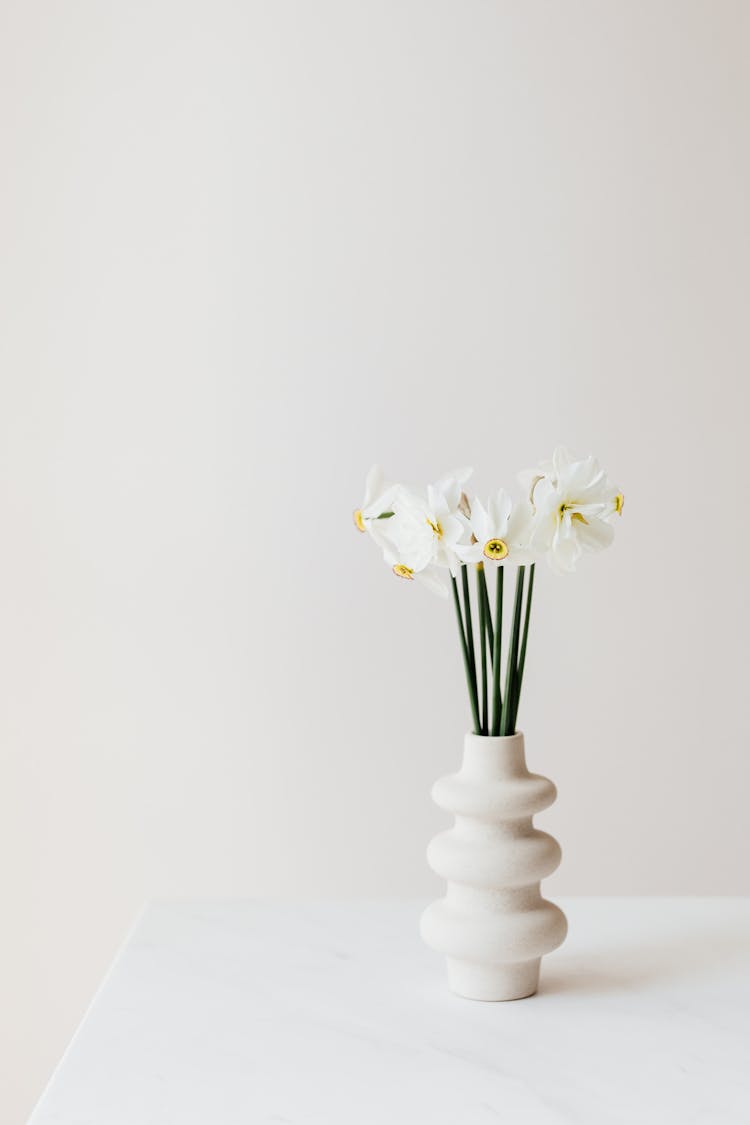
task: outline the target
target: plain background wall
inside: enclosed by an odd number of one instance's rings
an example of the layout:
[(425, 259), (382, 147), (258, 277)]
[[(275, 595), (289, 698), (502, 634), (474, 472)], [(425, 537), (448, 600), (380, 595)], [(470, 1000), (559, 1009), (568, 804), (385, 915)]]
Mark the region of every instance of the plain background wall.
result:
[(0, 3), (0, 303), (0, 669), (1, 1059), (0, 1119), (23, 1122), (141, 902), (151, 896), (433, 895), (439, 888), (423, 861), (426, 841), (446, 820), (428, 801), (431, 781), (456, 764), (468, 717), (451, 605), (391, 576), (350, 520), (373, 460), (405, 480), (424, 481), (469, 462), (482, 493), (548, 454), (558, 441), (599, 455), (628, 496), (615, 547), (566, 581), (540, 571), (522, 716), (532, 766), (558, 781), (559, 803), (541, 820), (563, 843), (564, 865), (547, 887), (554, 893), (748, 893), (747, 511), (750, 9), (743, 1), (502, 2), (478, 0), (39, 2)]

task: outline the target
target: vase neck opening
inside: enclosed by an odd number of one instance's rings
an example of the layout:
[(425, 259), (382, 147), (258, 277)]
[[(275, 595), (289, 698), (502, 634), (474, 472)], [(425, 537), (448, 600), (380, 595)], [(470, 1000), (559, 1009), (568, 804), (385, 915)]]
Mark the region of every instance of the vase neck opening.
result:
[(470, 776), (489, 780), (515, 776), (526, 772), (524, 736), (521, 731), (509, 736), (485, 736), (469, 733), (465, 735), (462, 771)]

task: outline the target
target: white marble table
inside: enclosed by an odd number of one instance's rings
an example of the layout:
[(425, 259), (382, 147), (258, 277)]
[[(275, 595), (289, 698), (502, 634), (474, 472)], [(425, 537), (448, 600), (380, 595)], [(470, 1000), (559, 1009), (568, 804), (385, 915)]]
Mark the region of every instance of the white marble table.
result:
[(417, 903), (266, 904), (261, 903), (157, 904), (149, 906), (118, 957), (32, 1118), (33, 1125), (472, 1125), (610, 1125), (746, 1125), (750, 1120), (750, 899), (563, 899), (571, 930), (564, 947), (544, 960), (539, 995), (513, 1004), (485, 1004), (458, 999), (447, 992), (440, 960), (419, 943)]

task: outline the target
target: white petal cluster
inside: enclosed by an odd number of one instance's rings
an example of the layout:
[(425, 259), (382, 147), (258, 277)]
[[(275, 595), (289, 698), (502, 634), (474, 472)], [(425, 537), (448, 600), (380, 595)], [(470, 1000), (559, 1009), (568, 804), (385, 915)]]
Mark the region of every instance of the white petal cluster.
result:
[(362, 505), (353, 513), (357, 529), (370, 535), (381, 550), (386, 563), (399, 578), (418, 581), (442, 596), (447, 596), (446, 571), (455, 577), (463, 564), (525, 565), (546, 558), (551, 568), (560, 574), (574, 570), (582, 554), (607, 547), (613, 538), (612, 517), (623, 512), (623, 493), (610, 482), (593, 457), (575, 458), (565, 447), (557, 447), (550, 462), (520, 476), (528, 495), (516, 502), (505, 489), (499, 489), (484, 503), (464, 490), (473, 470), (465, 468), (447, 474), (423, 490), (386, 481), (377, 465), (368, 473)]
[(537, 473), (522, 474), (522, 478), (531, 478), (529, 500), (533, 513), (530, 545), (533, 552), (546, 557), (551, 568), (558, 573), (574, 571), (581, 555), (608, 547), (615, 536), (611, 517), (622, 513), (624, 497), (619, 488), (613, 485), (594, 457), (577, 458), (564, 447), (557, 447), (551, 462), (541, 466)]

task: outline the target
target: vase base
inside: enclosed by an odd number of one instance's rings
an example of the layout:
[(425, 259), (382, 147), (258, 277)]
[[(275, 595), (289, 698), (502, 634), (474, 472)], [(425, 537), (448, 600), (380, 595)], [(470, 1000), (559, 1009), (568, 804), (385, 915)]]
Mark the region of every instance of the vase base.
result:
[(519, 962), (500, 964), (484, 964), (448, 957), (447, 962), (449, 988), (455, 993), (464, 998), (481, 1001), (492, 1002), (510, 1001), (529, 997), (537, 991), (539, 982), (540, 958)]

